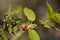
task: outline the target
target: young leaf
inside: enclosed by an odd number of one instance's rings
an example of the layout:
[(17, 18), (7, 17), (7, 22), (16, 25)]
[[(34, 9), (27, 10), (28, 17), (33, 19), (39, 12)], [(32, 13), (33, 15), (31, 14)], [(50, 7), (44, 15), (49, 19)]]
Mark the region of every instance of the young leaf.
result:
[(35, 30), (29, 29), (28, 32), (30, 40), (40, 40), (40, 38), (36, 31)]
[(23, 21), (23, 19), (21, 18), (14, 18), (14, 16), (11, 20), (12, 24), (17, 24)]
[(39, 20), (40, 24), (44, 25), (44, 27), (49, 29), (50, 28), (52, 27), (48, 25), (49, 24), (41, 20), (40, 21)]
[(19, 21), (23, 19), (20, 18), (15, 18), (14, 21)]
[(50, 17), (53, 13), (53, 10), (50, 4), (47, 2), (47, 8), (48, 14)]
[(13, 30), (11, 25), (10, 27), (9, 25), (8, 30), (10, 34), (11, 34)]
[(10, 16), (11, 14), (12, 8), (10, 3), (9, 6), (8, 10), (5, 14), (5, 15)]
[(59, 29), (55, 27), (55, 31), (56, 30), (60, 32), (60, 29)]
[(4, 32), (0, 32), (0, 36), (4, 39), (2, 40), (8, 40), (8, 39), (5, 33)]
[(25, 15), (29, 21), (35, 21), (36, 17), (34, 11), (26, 7), (25, 6), (24, 10), (23, 10)]
[(60, 14), (56, 13), (52, 18), (52, 20), (56, 21), (55, 22), (60, 24)]
[(47, 6), (48, 16), (48, 20), (51, 22), (53, 22), (53, 20), (51, 20), (52, 18), (55, 14), (53, 11), (53, 10), (50, 4), (47, 2)]
[(50, 4), (47, 2), (47, 9), (48, 11), (49, 19), (51, 22), (55, 22), (60, 24), (60, 14), (57, 12), (60, 10), (58, 10), (54, 12)]

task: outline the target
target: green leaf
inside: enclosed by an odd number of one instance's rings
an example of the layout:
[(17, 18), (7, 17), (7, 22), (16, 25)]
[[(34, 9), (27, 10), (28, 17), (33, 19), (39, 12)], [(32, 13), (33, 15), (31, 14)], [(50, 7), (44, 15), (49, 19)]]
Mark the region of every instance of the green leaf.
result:
[(8, 39), (5, 33), (4, 32), (0, 32), (0, 36), (4, 39), (2, 40), (8, 40)]
[(21, 18), (15, 18), (13, 17), (11, 21), (12, 21), (12, 25), (14, 23), (19, 23), (24, 20)]
[(40, 40), (40, 38), (36, 31), (35, 30), (29, 29), (28, 32), (30, 40)]
[(25, 16), (27, 17), (29, 21), (35, 21), (36, 17), (34, 11), (26, 7), (25, 7), (23, 11), (24, 11)]
[(55, 14), (53, 11), (53, 10), (50, 4), (47, 2), (47, 6), (48, 16), (48, 20), (51, 22), (53, 22), (53, 20), (51, 20), (52, 18)]
[(53, 12), (58, 13), (60, 10), (60, 9), (58, 9)]
[(15, 11), (15, 9), (13, 10), (15, 13), (19, 13), (16, 15), (20, 14), (21, 11), (22, 13), (23, 5), (19, 6), (18, 6)]
[(15, 15), (18, 15), (22, 12), (23, 6), (20, 6), (13, 9), (10, 3), (9, 6), (8, 10), (5, 14), (5, 16), (11, 17)]
[(55, 11), (54, 12), (50, 4), (47, 2), (47, 6), (48, 14), (50, 22), (55, 22), (60, 24), (60, 14), (58, 12), (60, 9), (59, 9)]
[(12, 7), (10, 3), (9, 6), (8, 10), (5, 14), (5, 15), (10, 16), (11, 15)]
[(17, 21), (21, 21), (23, 19), (21, 18), (15, 18), (12, 20)]
[(12, 26), (9, 26), (8, 29), (9, 33), (11, 34), (13, 30)]
[(47, 8), (48, 14), (50, 17), (53, 13), (53, 10), (50, 4), (47, 2)]
[(48, 23), (41, 20), (40, 21), (39, 20), (40, 24), (44, 25), (44, 27), (50, 29), (51, 27), (51, 25), (50, 27)]
[(48, 20), (51, 22), (53, 22), (52, 18), (53, 18), (56, 13), (54, 12), (50, 4), (47, 2), (47, 6), (48, 16)]
[(58, 14), (55, 14), (52, 18), (52, 20), (55, 20), (53, 21), (60, 24), (60, 14), (56, 13)]
[(60, 29), (59, 29), (55, 27), (55, 31), (56, 30), (60, 32)]

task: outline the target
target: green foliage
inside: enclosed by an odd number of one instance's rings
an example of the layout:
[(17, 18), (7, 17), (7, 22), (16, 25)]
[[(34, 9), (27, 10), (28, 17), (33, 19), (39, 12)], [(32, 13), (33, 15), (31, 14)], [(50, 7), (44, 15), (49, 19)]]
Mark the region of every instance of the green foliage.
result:
[(48, 20), (52, 22), (51, 18), (52, 18), (54, 14), (53, 11), (53, 10), (50, 4), (47, 2), (46, 6), (47, 5), (48, 16)]
[(12, 25), (8, 27), (8, 30), (11, 35), (13, 30), (12, 26)]
[(55, 22), (60, 24), (60, 14), (56, 13), (58, 14), (55, 14), (52, 18), (53, 22), (54, 20)]
[(13, 21), (16, 23), (20, 23), (18, 22), (22, 21), (24, 20), (22, 18), (13, 18), (12, 22)]
[(48, 14), (50, 21), (55, 22), (60, 24), (60, 16), (59, 18), (60, 14), (57, 12), (53, 11), (53, 10), (50, 4), (47, 2), (47, 8)]
[(53, 10), (50, 4), (47, 2), (47, 10), (50, 17), (51, 15), (52, 13), (53, 15)]
[(3, 40), (8, 40), (8, 38), (4, 32), (2, 31), (1, 30), (0, 35)]
[(28, 33), (30, 40), (40, 40), (40, 38), (36, 31), (32, 29), (30, 29), (29, 28)]
[(54, 30), (55, 28), (55, 30), (60, 32), (60, 29), (55, 27)]
[(48, 23), (41, 20), (39, 21), (41, 25), (42, 25), (46, 28), (50, 29), (51, 27)]
[(4, 21), (8, 23), (7, 24), (6, 27), (7, 25), (8, 29), (7, 31), (11, 34), (13, 30), (14, 26), (15, 25), (19, 23), (21, 20), (22, 22), (22, 18), (18, 18), (14, 16), (17, 15), (22, 9), (23, 8), (19, 6), (17, 9), (12, 9), (12, 7), (13, 6), (9, 5), (9, 9), (8, 10), (5, 14), (5, 16), (4, 14), (5, 18)]
[(36, 17), (34, 11), (26, 7), (25, 7), (23, 11), (24, 11), (25, 16), (27, 17), (29, 21), (35, 21)]

